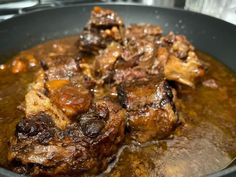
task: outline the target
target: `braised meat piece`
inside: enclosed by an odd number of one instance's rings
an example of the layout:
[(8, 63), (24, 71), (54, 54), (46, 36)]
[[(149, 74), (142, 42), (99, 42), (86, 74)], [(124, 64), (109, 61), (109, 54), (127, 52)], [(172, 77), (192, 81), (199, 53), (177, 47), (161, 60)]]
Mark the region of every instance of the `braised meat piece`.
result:
[(147, 69), (145, 68), (149, 68), (152, 66), (154, 58), (156, 48), (154, 43), (149, 41), (145, 39), (141, 39), (137, 40), (133, 40), (128, 42), (124, 47), (124, 51), (121, 56), (125, 61), (129, 61), (142, 68)]
[(80, 52), (84, 52), (92, 54), (96, 54), (101, 49), (103, 49), (113, 41), (122, 42), (122, 41), (124, 30), (123, 31), (124, 25), (122, 19), (114, 12), (108, 9), (106, 9), (99, 7), (94, 7), (91, 13), (90, 19), (84, 31), (79, 34), (79, 38), (76, 44), (77, 45)]
[(79, 38), (76, 44), (78, 47), (79, 51), (90, 53), (97, 53), (99, 49), (104, 49), (106, 46), (106, 40), (100, 35), (98, 31), (86, 30), (79, 34)]
[(100, 34), (102, 37), (104, 39), (109, 43), (114, 40), (120, 42), (122, 42), (124, 30), (124, 24), (122, 18), (115, 13), (114, 11), (107, 9), (106, 9), (99, 7), (94, 7), (91, 13), (91, 16), (88, 25), (90, 29), (94, 29), (94, 28), (99, 30)]
[(123, 83), (118, 86), (118, 97), (122, 106), (126, 108), (128, 110), (137, 110), (145, 106), (157, 107), (161, 107), (165, 102), (169, 102), (172, 103), (172, 97), (173, 97), (171, 89), (167, 82), (161, 77), (149, 77), (151, 78), (147, 78), (138, 80), (134, 80), (133, 82)]
[(97, 54), (101, 49), (105, 49), (112, 41), (121, 42), (122, 36), (122, 30), (118, 29), (117, 27), (113, 27), (110, 29), (94, 29), (93, 27), (89, 27), (89, 28), (84, 30), (84, 31), (79, 34), (79, 38), (76, 44), (80, 52), (84, 52), (90, 54)]
[(131, 132), (131, 138), (141, 143), (142, 143), (155, 139), (162, 139), (168, 137), (173, 131), (177, 124), (177, 117), (172, 107), (168, 104), (162, 108), (155, 108), (149, 107), (143, 108), (137, 111), (130, 111), (128, 114), (128, 121), (127, 123), (129, 128)]
[(52, 103), (51, 100), (42, 93), (40, 91), (34, 90), (32, 90), (28, 92), (25, 97), (25, 110), (26, 118), (30, 118), (36, 116), (40, 113), (43, 112), (49, 116), (50, 116), (52, 120), (58, 128), (63, 129), (70, 123), (70, 121), (67, 117), (61, 110), (57, 108), (57, 106)]
[[(124, 51), (122, 54), (122, 58), (126, 61), (130, 61), (134, 60), (133, 63), (139, 63), (142, 65), (139, 67), (150, 67), (151, 64), (152, 66), (153, 61), (153, 57), (155, 57), (155, 53), (157, 46), (158, 45), (154, 42), (156, 41), (160, 38), (162, 31), (160, 27), (155, 25), (147, 24), (134, 24), (126, 28), (125, 33), (124, 47)], [(146, 66), (146, 65), (149, 60), (148, 66)]]
[(105, 169), (112, 157), (117, 151), (124, 137), (125, 117), (125, 112), (117, 103), (106, 98), (93, 101), (93, 95), (91, 91), (94, 85), (90, 78), (81, 73), (74, 59), (66, 56), (48, 57), (42, 64), (42, 68), (38, 73), (35, 82), (31, 84), (28, 92), (25, 97), (25, 117), (18, 124), (16, 128), (16, 135), (11, 139), (8, 157), (14, 171), (21, 173), (32, 175), (50, 176), (70, 174), (94, 173), (98, 173)]
[(194, 87), (195, 81), (198, 77), (200, 77), (204, 75), (204, 70), (203, 65), (201, 61), (197, 56), (194, 50), (194, 48), (186, 38), (185, 36), (179, 35), (175, 35), (175, 34), (171, 32), (166, 36), (161, 38), (159, 42), (160, 48), (159, 48), (157, 53), (157, 57), (160, 63), (164, 65), (164, 71), (165, 77), (169, 80), (173, 80), (189, 86)]
[(160, 27), (155, 25), (145, 24), (134, 24), (126, 28), (125, 33), (122, 54), (121, 52), (121, 57), (117, 61), (114, 68), (115, 70), (114, 74), (113, 79), (117, 85), (123, 81), (129, 81), (141, 78), (148, 77), (148, 75), (159, 74), (162, 72), (156, 69), (154, 73), (152, 68), (155, 68), (155, 62), (157, 61), (156, 57), (156, 53), (158, 48), (156, 41), (160, 38), (162, 31)]
[(94, 7), (91, 13), (91, 15), (89, 23), (90, 24), (93, 26), (101, 28), (110, 28), (114, 26), (123, 26), (123, 21), (114, 11), (107, 9), (106, 9), (99, 7)]
[(189, 86), (194, 87), (196, 79), (204, 75), (204, 71), (202, 63), (199, 60), (197, 56), (193, 51), (189, 52), (188, 55), (187, 60), (183, 61), (176, 57), (172, 55), (170, 56), (164, 69), (164, 71), (165, 75), (168, 80), (173, 80)]
[(45, 86), (45, 75), (41, 70), (38, 74), (36, 81), (31, 85), (28, 92), (25, 96), (25, 114), (26, 118), (30, 118), (36, 116), (42, 112), (50, 117), (57, 127), (61, 129), (65, 129), (65, 128), (70, 122), (70, 121), (64, 113), (54, 104), (52, 102), (45, 94), (46, 91)]
[(127, 109), (127, 124), (131, 131), (131, 137), (136, 140), (140, 142), (145, 142), (150, 140), (154, 138), (163, 138), (169, 135), (175, 126), (178, 119), (175, 111), (175, 107), (173, 101), (173, 96), (172, 91), (170, 87), (166, 81), (161, 78), (154, 78), (136, 80), (132, 82), (120, 84), (117, 88), (118, 96), (120, 102), (123, 107)]
[(156, 47), (154, 43), (149, 41), (150, 40), (142, 39), (138, 39), (136, 40), (132, 40), (128, 42), (123, 46), (123, 50), (122, 51), (121, 56), (117, 61), (114, 66), (114, 73), (113, 80), (118, 84), (124, 81), (147, 77), (150, 72), (155, 60)]
[(117, 43), (113, 42), (109, 45), (108, 45), (106, 49), (100, 52), (100, 54), (95, 57), (95, 70), (96, 74), (99, 78), (99, 80), (101, 80), (105, 82), (109, 82), (109, 78), (110, 80), (114, 71), (114, 65), (118, 58), (121, 54), (122, 50), (122, 47)]
[(16, 130), (16, 136), (11, 141), (11, 145), (9, 153), (9, 160), (12, 161), (13, 169), (20, 173), (24, 173), (32, 175), (49, 175), (49, 176), (70, 174), (95, 173), (100, 172), (106, 168), (112, 156), (118, 149), (124, 137), (124, 131), (125, 113), (118, 104), (105, 99), (99, 101), (91, 107), (87, 113), (81, 114), (77, 117), (77, 121), (69, 125), (63, 130), (58, 129), (47, 114), (41, 112), (35, 116), (22, 119), (18, 124)]
[(44, 61), (44, 65), (47, 66), (45, 70), (45, 85), (47, 90), (47, 94), (52, 103), (56, 105), (60, 109), (69, 117), (72, 118), (79, 113), (86, 112), (89, 108), (91, 104), (92, 100), (92, 94), (90, 91), (94, 85), (89, 77), (85, 76), (82, 72), (81, 73), (77, 64), (73, 58), (69, 56), (57, 56), (55, 57), (49, 57)]
[(73, 57), (64, 55), (60, 55), (58, 56), (54, 56), (46, 58), (43, 62), (43, 69), (45, 69), (47, 80), (67, 80), (78, 72), (79, 69), (75, 60)]

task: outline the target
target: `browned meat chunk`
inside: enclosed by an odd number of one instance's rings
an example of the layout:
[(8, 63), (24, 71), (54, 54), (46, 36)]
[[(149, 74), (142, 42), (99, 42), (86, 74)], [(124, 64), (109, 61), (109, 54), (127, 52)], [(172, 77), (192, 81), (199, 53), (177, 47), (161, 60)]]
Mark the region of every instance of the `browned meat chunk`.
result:
[(125, 112), (120, 108), (118, 104), (110, 102), (109, 100), (101, 100), (94, 105), (87, 113), (79, 115), (76, 122), (71, 124), (64, 130), (61, 130), (56, 127), (47, 114), (41, 113), (31, 118), (23, 119), (18, 123), (16, 131), (16, 137), (11, 140), (11, 145), (9, 153), (9, 160), (12, 161), (13, 169), (20, 173), (26, 173), (32, 175), (47, 175), (51, 176), (58, 175), (81, 174), (85, 172), (90, 173), (96, 173), (100, 172), (106, 168), (112, 156), (117, 150), (124, 137), (124, 124)]
[(37, 79), (31, 86), (30, 90), (25, 96), (25, 114), (26, 118), (30, 118), (36, 116), (40, 113), (43, 112), (49, 116), (58, 128), (63, 129), (70, 123), (70, 121), (66, 116), (57, 106), (53, 104), (49, 98), (44, 94), (47, 91), (44, 87), (45, 78), (44, 77), (44, 73), (40, 72), (39, 71), (37, 78)]
[(121, 42), (123, 34), (123, 29), (124, 25), (122, 19), (114, 12), (108, 9), (104, 9), (100, 7), (94, 7), (91, 13), (91, 16), (88, 24), (84, 31), (80, 33), (79, 38), (76, 45), (78, 46), (79, 51), (89, 53), (96, 54), (101, 49), (103, 49), (113, 41), (117, 41)]
[(128, 42), (124, 47), (124, 51), (122, 54), (122, 58), (126, 61), (133, 61), (134, 64), (139, 64), (140, 67), (145, 67), (143, 68), (151, 67), (151, 66), (153, 62), (153, 56), (154, 58), (156, 48), (154, 43), (149, 41), (145, 39), (140, 39), (138, 40), (133, 40)]
[(25, 117), (18, 124), (16, 128), (16, 136), (12, 138), (9, 153), (9, 160), (13, 167), (14, 171), (31, 175), (52, 176), (69, 174), (98, 173), (106, 168), (114, 153), (116, 153), (124, 137), (124, 132), (125, 112), (117, 103), (104, 99), (93, 101), (93, 96), (91, 92), (94, 84), (89, 77), (80, 72), (76, 62), (72, 57), (64, 56), (48, 57), (41, 63), (44, 70), (40, 70), (35, 82), (31, 86), (25, 97)]
[(122, 54), (122, 58), (126, 61), (130, 61), (135, 60), (132, 62), (138, 64), (142, 65), (139, 67), (146, 67), (144, 68), (151, 67), (151, 66), (153, 62), (153, 57), (155, 57), (155, 53), (157, 46), (158, 45), (154, 42), (158, 39), (159, 39), (162, 32), (161, 28), (158, 26), (147, 24), (135, 24), (128, 27), (127, 28), (125, 32), (124, 48), (124, 52)]
[(162, 139), (167, 137), (171, 134), (173, 130), (176, 125), (177, 121), (176, 115), (172, 107), (168, 104), (161, 108), (150, 108), (152, 107), (143, 108), (138, 111), (130, 111), (128, 114), (128, 125), (131, 131), (131, 138), (142, 143), (145, 142), (149, 141), (153, 139)]
[(27, 118), (30, 118), (34, 116), (40, 114), (38, 113), (43, 112), (46, 114), (51, 117), (52, 120), (58, 128), (63, 129), (70, 123), (70, 120), (66, 117), (64, 113), (53, 104), (48, 97), (47, 97), (42, 93), (36, 90), (30, 90), (25, 97), (26, 106), (25, 110), (26, 109), (25, 113)]
[(109, 82), (109, 80), (111, 77), (113, 73), (114, 67), (114, 65), (117, 59), (121, 54), (122, 49), (120, 45), (118, 43), (112, 42), (107, 48), (98, 55), (95, 58), (95, 70), (96, 74), (99, 78), (100, 79), (106, 81), (104, 82)]
[(157, 53), (157, 57), (160, 62), (160, 63), (164, 65), (164, 71), (165, 77), (169, 80), (173, 80), (189, 86), (194, 87), (195, 81), (198, 77), (200, 77), (204, 75), (204, 70), (203, 65), (199, 58), (197, 56), (194, 50), (194, 48), (186, 38), (185, 36), (179, 35), (174, 35), (174, 33), (171, 33), (165, 37), (162, 37), (159, 42), (160, 48)]
[(156, 47), (154, 43), (149, 41), (145, 39), (139, 39), (135, 40), (132, 40), (125, 44), (122, 51), (121, 56), (117, 62), (115, 63), (113, 80), (117, 83), (121, 83), (122, 81), (126, 81), (147, 77), (151, 70), (155, 61), (155, 59)]
[(118, 97), (122, 106), (126, 108), (128, 110), (137, 110), (145, 106), (150, 106), (156, 108), (157, 108), (161, 107), (167, 103), (171, 103), (172, 105), (172, 97), (173, 97), (171, 88), (167, 82), (161, 77), (150, 77), (152, 78), (148, 78), (132, 81), (134, 82), (123, 83), (118, 86)]
[(44, 62), (44, 69), (46, 69), (45, 73), (46, 73), (47, 80), (67, 80), (78, 72), (78, 68), (77, 64), (74, 59), (70, 56), (62, 55), (60, 56), (56, 56), (47, 58)]
[(147, 24), (135, 24), (128, 27), (125, 32), (125, 36), (123, 48), (121, 56), (114, 66), (115, 70), (114, 74), (113, 79), (116, 83), (120, 83), (123, 81), (129, 81), (141, 78), (148, 77), (149, 74), (159, 74), (161, 73), (160, 69), (153, 72), (153, 67), (154, 69), (157, 61), (156, 56), (158, 46), (156, 42), (159, 39), (162, 32), (161, 28), (159, 26)]
[(51, 58), (53, 57), (48, 58), (45, 62), (46, 67), (45, 76), (46, 86), (48, 95), (51, 101), (68, 116), (71, 118), (75, 116), (79, 113), (86, 112), (89, 108), (91, 104), (92, 100), (92, 95), (89, 89), (93, 88), (93, 84), (90, 80), (90, 78), (82, 74), (77, 66), (77, 64), (73, 58), (68, 56), (59, 56)]
[(90, 31), (86, 30), (79, 34), (79, 38), (76, 44), (77, 44), (78, 47), (80, 51), (90, 53), (97, 53), (99, 49), (104, 49), (106, 46), (106, 42), (104, 38), (97, 32)]
[(185, 61), (181, 61), (181, 59), (177, 58), (176, 57), (172, 55), (170, 56), (164, 69), (164, 71), (165, 75), (168, 80), (172, 80), (185, 84), (189, 86), (194, 87), (195, 82), (196, 78), (200, 77), (204, 75), (204, 70), (202, 64), (199, 60), (197, 56), (194, 52), (189, 52), (188, 55), (187, 59)]
[(115, 26), (123, 26), (123, 20), (114, 12), (108, 9), (106, 9), (99, 7), (94, 7), (91, 13), (90, 21), (89, 23), (93, 26), (103, 28), (107, 28)]
[(126, 108), (128, 112), (127, 122), (128, 126), (131, 130), (131, 137), (136, 140), (140, 142), (145, 142), (150, 140), (154, 138), (161, 138), (165, 137), (169, 135), (173, 129), (177, 121), (177, 116), (175, 112), (175, 107), (174, 107), (172, 91), (170, 87), (167, 82), (160, 78), (151, 78), (144, 80), (137, 80), (132, 82), (120, 84), (117, 89), (118, 93), (118, 97), (122, 106)]

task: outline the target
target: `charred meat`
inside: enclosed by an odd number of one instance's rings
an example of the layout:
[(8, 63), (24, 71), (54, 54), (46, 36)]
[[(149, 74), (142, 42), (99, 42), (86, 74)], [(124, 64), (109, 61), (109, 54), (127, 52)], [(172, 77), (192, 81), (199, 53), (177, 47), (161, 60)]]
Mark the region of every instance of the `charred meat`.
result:
[[(51, 116), (40, 111), (38, 114), (31, 117), (22, 119), (18, 124), (16, 128), (16, 136), (11, 141), (11, 147), (9, 155), (9, 159), (13, 162), (13, 170), (19, 173), (23, 173), (33, 175), (48, 175), (50, 176), (57, 175), (91, 173), (98, 173), (105, 169), (111, 159), (112, 156), (117, 150), (124, 137), (124, 118), (125, 113), (119, 105), (110, 102), (106, 100), (102, 100), (91, 107), (88, 113), (80, 114), (74, 122), (70, 124), (63, 130), (59, 129), (54, 123)], [(18, 164), (15, 167), (14, 164)]]

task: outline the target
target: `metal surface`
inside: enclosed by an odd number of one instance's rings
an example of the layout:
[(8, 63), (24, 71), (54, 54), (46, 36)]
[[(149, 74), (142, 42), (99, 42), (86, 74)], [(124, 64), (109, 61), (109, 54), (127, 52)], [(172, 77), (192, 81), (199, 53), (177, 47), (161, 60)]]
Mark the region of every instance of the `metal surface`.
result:
[(230, 161), (232, 162), (229, 162), (226, 166), (221, 169), (222, 170), (224, 170), (230, 167), (236, 166), (236, 157), (235, 157)]
[[(103, 4), (95, 4), (105, 6), (118, 12), (123, 18), (126, 24), (132, 23), (143, 22), (162, 25), (164, 32), (172, 31), (186, 35), (197, 48), (214, 56), (233, 70), (236, 71), (236, 62), (235, 58), (236, 54), (236, 47), (235, 43), (236, 39), (236, 27), (233, 25), (215, 18), (191, 12), (181, 10), (142, 6), (142, 5)], [(26, 49), (44, 41), (78, 33), (86, 23), (89, 17), (91, 8), (95, 5), (83, 4), (85, 5), (79, 5), (52, 9), (25, 14), (0, 23), (0, 56), (4, 58), (13, 54), (21, 50)], [(228, 177), (236, 176), (236, 167), (232, 167), (230, 168), (210, 176), (215, 177), (221, 176)], [(10, 176), (0, 169), (0, 175), (5, 177)], [(1, 63), (5, 62), (2, 58)]]

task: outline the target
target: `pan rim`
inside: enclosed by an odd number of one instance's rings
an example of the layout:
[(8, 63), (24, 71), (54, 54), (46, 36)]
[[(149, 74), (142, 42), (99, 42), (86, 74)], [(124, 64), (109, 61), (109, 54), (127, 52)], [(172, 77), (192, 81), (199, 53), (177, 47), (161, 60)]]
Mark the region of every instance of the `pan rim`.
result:
[[(220, 23), (226, 25), (227, 25), (231, 28), (236, 32), (236, 25), (234, 25), (230, 23), (212, 16), (207, 15), (195, 12), (189, 11), (187, 11), (183, 9), (178, 8), (174, 8), (155, 6), (148, 6), (136, 3), (113, 3), (111, 2), (107, 3), (101, 2), (99, 3), (84, 3), (73, 5), (69, 5), (65, 7), (60, 7), (62, 6), (57, 7), (42, 9), (40, 9), (25, 13), (17, 15), (14, 17), (10, 19), (0, 22), (0, 27), (2, 24), (9, 23), (14, 22), (14, 21), (29, 15), (39, 13), (43, 11), (49, 11), (59, 9), (70, 8), (81, 7), (86, 6), (84, 7), (101, 6), (105, 6), (103, 7), (110, 6), (124, 6), (139, 7), (152, 8), (156, 8), (166, 10), (177, 11), (181, 12), (185, 14), (192, 14), (198, 16), (202, 16), (210, 20), (214, 20), (216, 23)], [(218, 177), (224, 175), (222, 176), (233, 174), (231, 173), (235, 173), (236, 176), (236, 165), (235, 167), (231, 167), (224, 170), (213, 173), (208, 175), (210, 177)], [(0, 175), (1, 173), (1, 167), (0, 169)]]
[(6, 23), (10, 22), (19, 18), (29, 15), (42, 12), (43, 11), (48, 11), (60, 9), (69, 8), (73, 8), (83, 6), (91, 6), (89, 7), (96, 6), (124, 6), (139, 7), (152, 8), (156, 8), (164, 10), (178, 11), (184, 13), (191, 14), (199, 16), (203, 16), (212, 20), (218, 21), (219, 22), (224, 23), (231, 26), (236, 32), (236, 25), (213, 16), (207, 15), (208, 14), (203, 14), (198, 12), (190, 11), (184, 9), (173, 7), (155, 6), (154, 5), (150, 6), (144, 5), (143, 4), (128, 2), (130, 3), (120, 2), (99, 2), (95, 3), (84, 3), (73, 5), (62, 6), (58, 6), (40, 9), (38, 9), (31, 11), (25, 13), (19, 14), (9, 19), (0, 22), (0, 25)]

